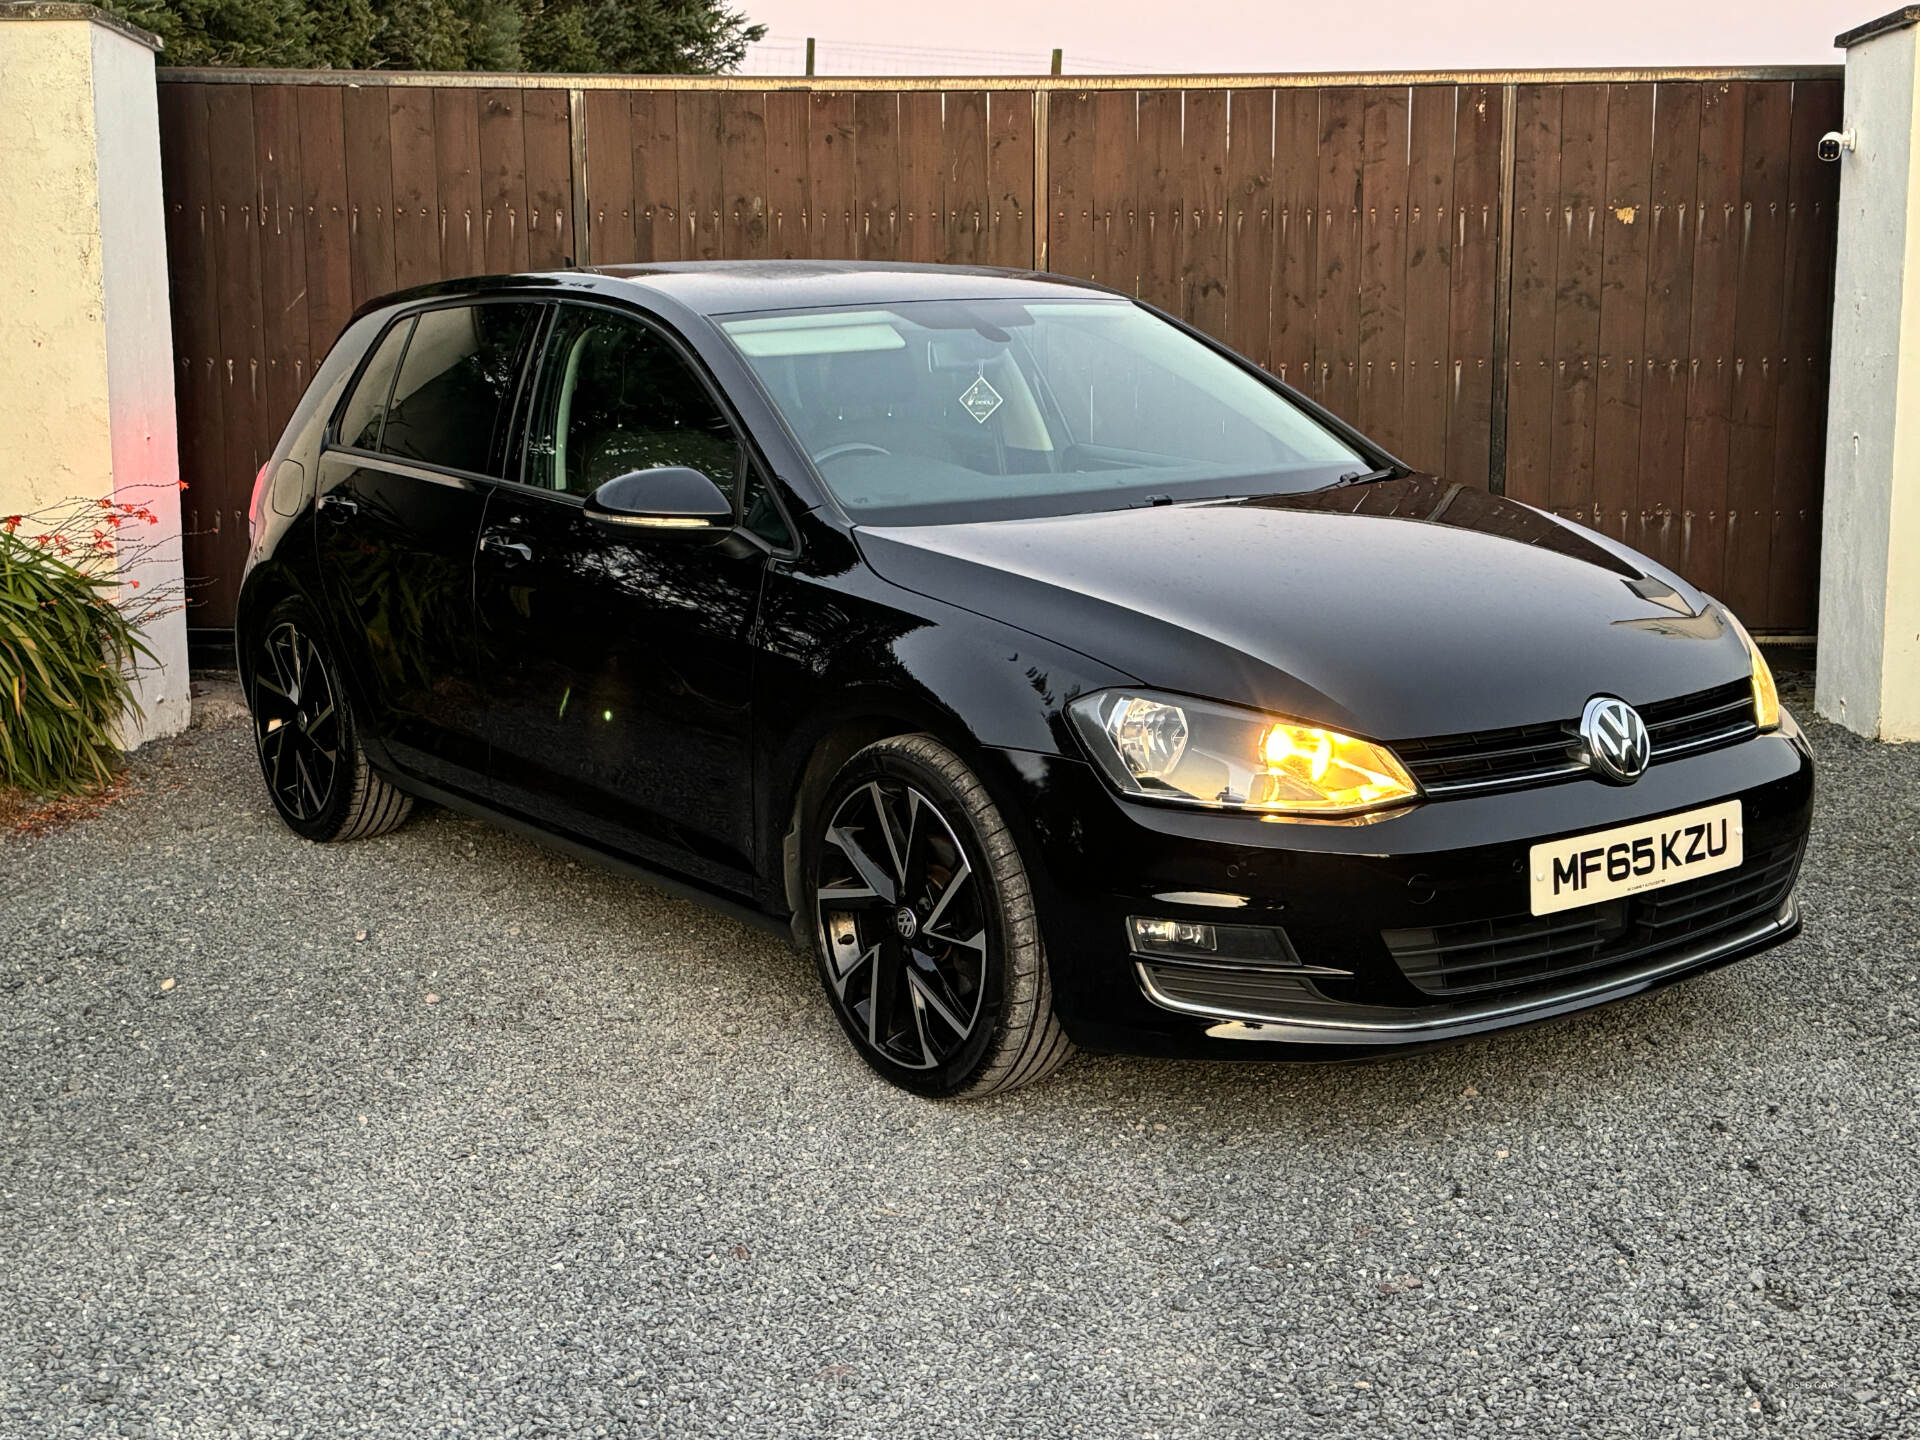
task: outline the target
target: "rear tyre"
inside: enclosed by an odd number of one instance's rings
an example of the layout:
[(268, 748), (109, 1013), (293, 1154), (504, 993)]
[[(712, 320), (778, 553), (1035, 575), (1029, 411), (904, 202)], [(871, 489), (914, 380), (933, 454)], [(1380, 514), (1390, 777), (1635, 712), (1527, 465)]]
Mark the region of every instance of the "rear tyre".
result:
[(930, 736), (910, 735), (881, 740), (849, 759), (814, 814), (806, 863), (817, 965), (830, 1005), (857, 1051), (884, 1079), (930, 1098), (971, 1098), (998, 1093), (1044, 1078), (1071, 1056), (1072, 1047), (1053, 1012), (1049, 976), (1026, 870), (1015, 842), (982, 784), (958, 756)]
[(260, 631), (251, 656), (248, 697), (262, 773), (276, 811), (289, 828), (308, 839), (323, 843), (368, 838), (396, 829), (411, 813), (413, 800), (374, 772), (359, 744), (343, 685), (307, 608), (290, 600), (275, 608)]

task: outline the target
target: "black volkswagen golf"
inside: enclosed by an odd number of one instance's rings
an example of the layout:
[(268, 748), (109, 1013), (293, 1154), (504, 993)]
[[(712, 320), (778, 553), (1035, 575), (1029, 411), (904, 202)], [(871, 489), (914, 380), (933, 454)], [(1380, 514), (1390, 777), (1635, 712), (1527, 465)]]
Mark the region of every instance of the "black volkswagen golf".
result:
[(368, 837), (402, 823), (417, 797), (475, 812), (786, 930), (813, 954), (828, 1002), (855, 1048), (886, 1079), (929, 1096), (984, 1095), (1041, 1078), (1078, 1047), (1183, 1056), (1343, 1059), (1469, 1035), (1620, 998), (1781, 943), (1800, 926), (1791, 892), (1811, 818), (1812, 757), (1753, 642), (1724, 606), (1615, 541), (1481, 489), (1413, 473), (1337, 419), (1214, 342), (1126, 296), (1054, 276), (917, 266), (765, 262), (664, 265), (467, 281), (412, 291), (364, 308), (319, 370), (257, 485), (236, 637), (267, 786), (286, 823), (316, 842)]

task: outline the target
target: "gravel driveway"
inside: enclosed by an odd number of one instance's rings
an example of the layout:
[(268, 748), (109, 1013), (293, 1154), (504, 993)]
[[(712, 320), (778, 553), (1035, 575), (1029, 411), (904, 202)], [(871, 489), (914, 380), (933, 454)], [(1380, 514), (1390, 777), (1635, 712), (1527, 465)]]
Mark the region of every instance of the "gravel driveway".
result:
[(872, 1080), (841, 1038), (806, 965), (768, 936), (439, 811), (377, 841), (321, 850), (272, 818), (241, 725), (228, 718), (141, 753), (124, 797), (68, 830), (0, 841), (0, 1435), (1323, 1436), (1899, 1436), (1920, 1433), (1919, 943), (1915, 926), (1920, 747), (1876, 747), (1821, 726), (1822, 811), (1802, 888), (1807, 934), (1787, 949), (1606, 1011), (1386, 1064), (1287, 1068), (1082, 1057), (1045, 1086), (981, 1104), (932, 1105)]

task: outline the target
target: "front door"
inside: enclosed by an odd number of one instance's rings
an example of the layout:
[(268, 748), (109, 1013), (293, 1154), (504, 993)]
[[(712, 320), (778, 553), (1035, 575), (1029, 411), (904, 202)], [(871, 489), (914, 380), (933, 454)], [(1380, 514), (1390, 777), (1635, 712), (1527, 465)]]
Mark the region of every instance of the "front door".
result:
[(497, 486), (485, 515), (475, 572), (481, 652), (488, 683), (493, 797), (497, 802), (590, 843), (730, 890), (749, 890), (753, 871), (751, 639), (766, 553), (756, 542), (604, 526), (587, 518), (581, 502), (597, 486), (626, 472), (663, 465), (690, 465), (737, 493), (744, 449), (706, 384), (668, 338), (632, 316), (593, 306), (561, 306), (539, 365), (522, 484)]
[(380, 341), (357, 381), (319, 463), (316, 535), (320, 576), (339, 632), (335, 638), (354, 684), (357, 721), (397, 768), (441, 785), (471, 790), (486, 774), (485, 698), (476, 676), (472, 581), (473, 557), (492, 476), (501, 473), (513, 396), (541, 306), (518, 303), (443, 306), (399, 319)]

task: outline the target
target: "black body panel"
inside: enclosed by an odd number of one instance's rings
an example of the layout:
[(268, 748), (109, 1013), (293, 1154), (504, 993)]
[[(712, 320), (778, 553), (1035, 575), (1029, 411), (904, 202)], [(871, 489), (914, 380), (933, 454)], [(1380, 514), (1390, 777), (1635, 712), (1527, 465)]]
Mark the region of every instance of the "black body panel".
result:
[(489, 501), (475, 574), (482, 666), (488, 678), (487, 731), (492, 743), (491, 794), (503, 806), (600, 846), (745, 892), (753, 889), (751, 629), (766, 557), (755, 547), (732, 550), (674, 536), (634, 536), (597, 525), (571, 500), (520, 487), (500, 486)]
[(477, 678), (472, 591), (473, 556), (489, 489), (480, 481), (425, 471), (345, 451), (330, 451), (320, 458), (315, 530), (318, 575), (341, 655), (368, 711), (365, 726), (379, 736), (395, 766), (439, 784), (458, 784), (487, 766), (482, 720), (489, 701)]

